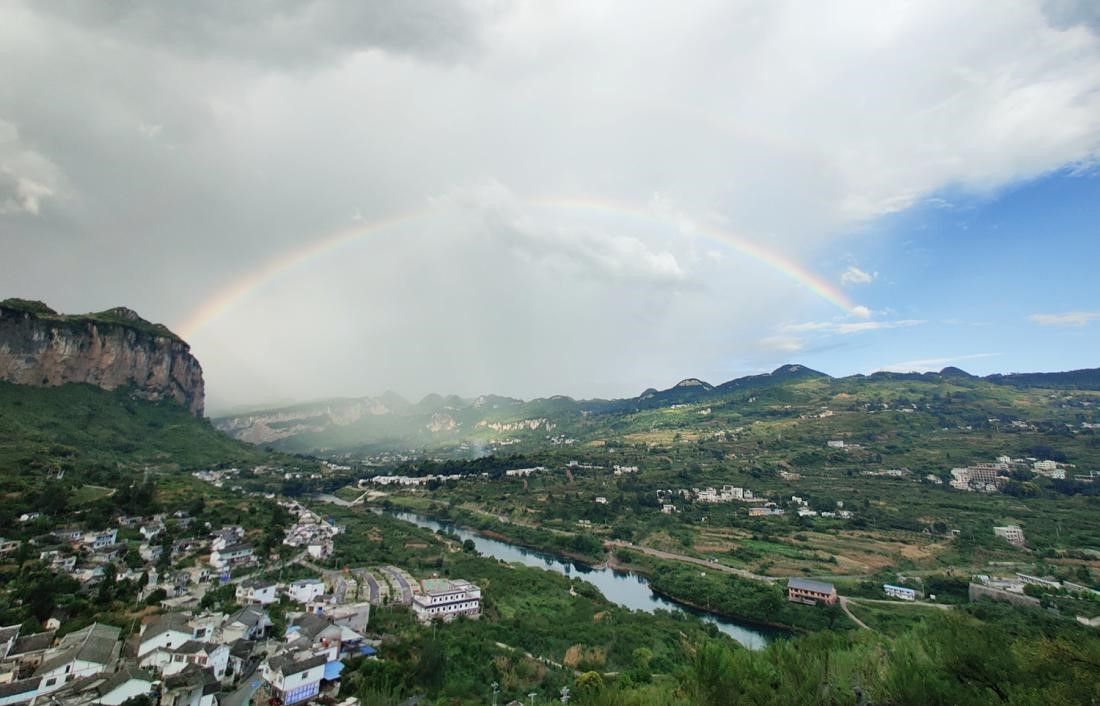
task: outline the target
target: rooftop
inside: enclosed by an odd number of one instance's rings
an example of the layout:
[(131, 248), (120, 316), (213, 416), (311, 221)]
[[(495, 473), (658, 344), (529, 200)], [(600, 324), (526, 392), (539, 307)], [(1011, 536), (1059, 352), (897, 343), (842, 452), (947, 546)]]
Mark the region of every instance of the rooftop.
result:
[(788, 581), (788, 588), (826, 594), (834, 593), (835, 589), (831, 583), (799, 578), (790, 578)]

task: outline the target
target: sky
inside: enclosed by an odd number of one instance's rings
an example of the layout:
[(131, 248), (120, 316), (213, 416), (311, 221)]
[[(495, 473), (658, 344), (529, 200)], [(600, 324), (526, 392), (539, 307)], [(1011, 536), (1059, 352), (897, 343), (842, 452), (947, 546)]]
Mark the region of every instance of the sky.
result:
[(131, 2), (10, 2), (0, 5), (0, 297), (42, 299), (59, 311), (78, 313), (125, 305), (185, 336), (204, 368), (209, 409), (394, 391), (413, 399), (428, 393), (625, 396), (694, 376), (715, 383), (796, 361), (834, 375), (956, 366), (977, 373), (1095, 368), (1100, 344), (1100, 5), (1085, 0), (802, 2), (785, 1), (585, 2), (420, 0)]

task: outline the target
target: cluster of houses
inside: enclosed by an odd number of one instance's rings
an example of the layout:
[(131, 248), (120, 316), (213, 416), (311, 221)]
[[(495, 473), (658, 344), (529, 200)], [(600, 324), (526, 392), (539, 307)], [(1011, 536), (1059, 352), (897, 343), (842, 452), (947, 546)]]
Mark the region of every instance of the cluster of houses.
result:
[(333, 551), (335, 537), (342, 532), (343, 528), (332, 522), (327, 521), (306, 507), (294, 501), (285, 501), (280, 503), (289, 510), (296, 518), (294, 523), (285, 533), (283, 544), (289, 546), (303, 549), (312, 559), (324, 559), (330, 556)]
[(247, 590), (237, 595), (249, 604), (232, 614), (171, 612), (149, 616), (124, 640), (122, 628), (96, 623), (56, 639), (56, 631), (24, 635), (19, 625), (0, 629), (0, 704), (102, 705), (117, 706), (134, 697), (145, 696), (160, 706), (240, 706), (253, 703), (258, 691), (261, 701), (289, 706), (327, 693), (335, 695), (345, 657), (375, 654), (375, 645), (364, 636), (370, 608), (332, 615), (309, 609), (318, 597), (312, 593), (300, 604), (304, 610), (292, 616), (282, 634), (272, 634), (272, 622), (261, 601), (250, 601)]
[(792, 495), (790, 501), (790, 506), (794, 508), (799, 517), (815, 517), (851, 519), (854, 515), (851, 511), (843, 509), (843, 501), (836, 501), (837, 510), (825, 510), (819, 511), (813, 510), (805, 499), (799, 496)]
[(1009, 470), (1008, 464), (999, 460), (995, 463), (980, 463), (965, 467), (952, 469), (950, 486), (958, 490), (973, 492), (995, 492), (1003, 488), (1010, 480), (1007, 474)]
[(693, 501), (713, 504), (734, 502), (755, 503), (764, 503), (764, 499), (756, 497), (751, 489), (727, 485), (723, 485), (720, 490), (713, 487), (684, 489), (660, 489), (656, 491), (657, 498), (661, 505), (663, 513), (670, 514), (677, 511), (676, 506), (670, 502), (676, 498)]
[[(1009, 474), (1013, 471), (1030, 471), (1034, 474), (1055, 480), (1067, 480), (1067, 474), (1074, 465), (1047, 459), (1023, 458), (1013, 458), (1003, 455), (996, 458), (996, 463), (978, 463), (965, 467), (952, 469), (950, 486), (958, 490), (976, 492), (996, 492), (1002, 490), (1010, 479)], [(1074, 475), (1073, 480), (1090, 483), (1096, 478), (1100, 477), (1100, 473), (1093, 471), (1087, 473)]]
[[(367, 637), (371, 604), (380, 602), (380, 591), (372, 575), (365, 573), (363, 601), (349, 602), (352, 580), (341, 577), (327, 584), (317, 577), (282, 583), (260, 577), (242, 581), (235, 586), (235, 598), (242, 607), (234, 613), (174, 611), (148, 616), (125, 637), (122, 628), (96, 623), (58, 638), (59, 621), (52, 620), (45, 632), (26, 634), (19, 625), (0, 628), (0, 705), (117, 706), (132, 698), (144, 695), (159, 706), (246, 706), (257, 702), (289, 706), (336, 693), (345, 657), (374, 655), (378, 642)], [(421, 622), (449, 622), (460, 616), (478, 618), (481, 606), (481, 588), (467, 581), (434, 578), (417, 581), (397, 567), (380, 567), (394, 602), (407, 604)], [(298, 611), (289, 614), (285, 631), (276, 635), (268, 607), (285, 598), (298, 605)]]

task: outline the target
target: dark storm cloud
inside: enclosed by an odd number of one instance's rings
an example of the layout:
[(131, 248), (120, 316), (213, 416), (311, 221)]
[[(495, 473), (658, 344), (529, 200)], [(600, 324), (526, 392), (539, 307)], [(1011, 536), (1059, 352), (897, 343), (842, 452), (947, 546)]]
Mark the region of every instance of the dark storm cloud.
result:
[(289, 67), (329, 61), (343, 53), (374, 49), (443, 61), (456, 60), (477, 46), (481, 18), (465, 2), (449, 0), (373, 0), (361, 2), (340, 2), (284, 0), (201, 0), (194, 2), (145, 2), (137, 0), (97, 3), (76, 1), (43, 3), (35, 9), (119, 41), (184, 52), (200, 57), (215, 56), (231, 57), (260, 65)]

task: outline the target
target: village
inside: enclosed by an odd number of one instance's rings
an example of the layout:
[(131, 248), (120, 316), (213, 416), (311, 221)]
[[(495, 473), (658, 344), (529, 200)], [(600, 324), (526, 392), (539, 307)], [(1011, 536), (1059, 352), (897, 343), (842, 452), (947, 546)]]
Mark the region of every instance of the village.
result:
[[(293, 518), (281, 541), (294, 555), (288, 561), (277, 552), (264, 553), (239, 525), (214, 528), (168, 543), (157, 543), (167, 530), (192, 526), (186, 511), (142, 517), (116, 516), (117, 527), (96, 532), (72, 525), (55, 529), (37, 555), (55, 572), (72, 578), (90, 592), (106, 581), (131, 581), (140, 584), (139, 597), (149, 608), (140, 619), (120, 626), (97, 622), (68, 632), (64, 611), (58, 609), (39, 632), (28, 632), (20, 625), (0, 627), (0, 706), (47, 704), (62, 706), (116, 706), (141, 696), (160, 706), (245, 706), (249, 704), (300, 704), (326, 695), (335, 701), (346, 658), (374, 658), (382, 638), (370, 630), (371, 606), (404, 604), (421, 623), (480, 617), (481, 589), (470, 582), (436, 577), (416, 578), (396, 565), (328, 571), (313, 563), (329, 557), (340, 528), (292, 499), (278, 502)], [(124, 562), (128, 547), (118, 536), (121, 528), (138, 531), (141, 563), (135, 567)], [(278, 576), (288, 564), (312, 576), (283, 581)], [(211, 483), (225, 480), (215, 473), (202, 472), (195, 475)], [(235, 610), (222, 611), (215, 595)]]

